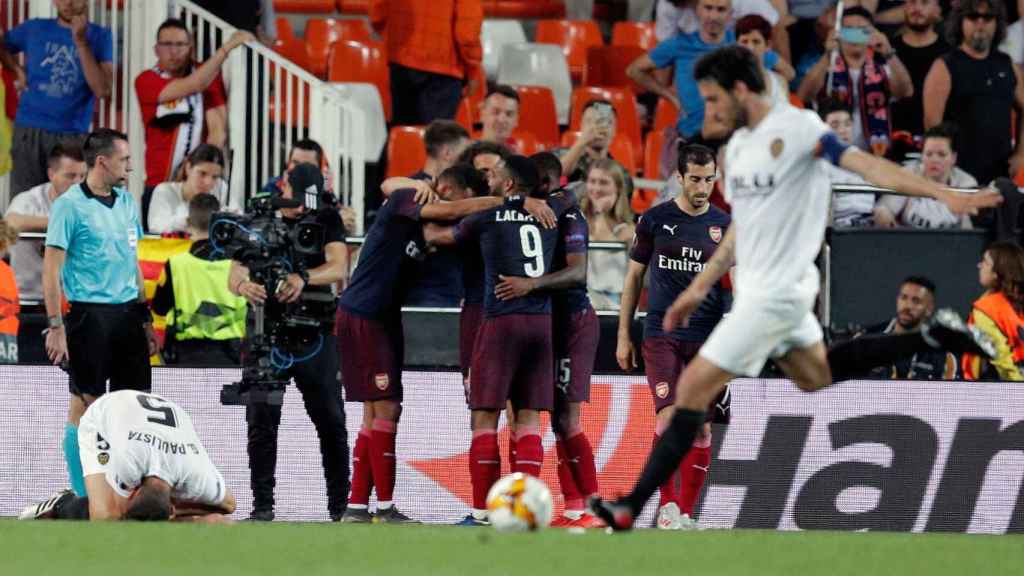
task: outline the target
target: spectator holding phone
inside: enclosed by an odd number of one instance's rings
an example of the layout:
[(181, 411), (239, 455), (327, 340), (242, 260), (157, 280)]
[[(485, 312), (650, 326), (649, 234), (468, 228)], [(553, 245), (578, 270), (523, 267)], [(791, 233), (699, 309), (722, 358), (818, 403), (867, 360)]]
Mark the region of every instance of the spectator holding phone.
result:
[(615, 111), (610, 101), (598, 99), (588, 102), (584, 107), (580, 120), (581, 135), (569, 149), (561, 149), (559, 154), (564, 174), (568, 175), (568, 183), (581, 182), (585, 181), (591, 165), (594, 161), (609, 158), (609, 147), (615, 136), (617, 120)]

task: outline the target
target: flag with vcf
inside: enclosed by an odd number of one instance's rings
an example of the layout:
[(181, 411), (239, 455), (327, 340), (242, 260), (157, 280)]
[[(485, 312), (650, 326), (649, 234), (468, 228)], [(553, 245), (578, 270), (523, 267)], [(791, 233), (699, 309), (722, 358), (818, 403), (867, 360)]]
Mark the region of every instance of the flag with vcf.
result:
[[(159, 280), (163, 272), (165, 264), (170, 257), (187, 251), (191, 245), (192, 241), (186, 238), (143, 238), (138, 245), (138, 257), (142, 272), (147, 303), (151, 302)], [(153, 326), (162, 347), (166, 326), (166, 317), (153, 314)], [(161, 358), (157, 355), (151, 358), (151, 364), (157, 365), (161, 364)]]

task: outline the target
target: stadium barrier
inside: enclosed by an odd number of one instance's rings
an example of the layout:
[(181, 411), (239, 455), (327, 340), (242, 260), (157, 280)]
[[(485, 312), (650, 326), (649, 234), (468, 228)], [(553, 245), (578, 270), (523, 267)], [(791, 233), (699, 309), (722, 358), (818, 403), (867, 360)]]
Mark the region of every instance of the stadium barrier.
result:
[[(732, 424), (714, 428), (713, 461), (706, 491), (698, 507), (701, 524), (708, 528), (823, 529), (999, 533), (1024, 531), (1024, 420), (1024, 388), (1012, 385), (968, 383), (852, 381), (809, 395), (782, 380), (738, 379), (732, 386)], [(453, 372), (405, 372), (405, 408), (399, 434), (397, 504), (408, 514), (427, 522), (451, 522), (467, 514), (470, 490), (467, 462), (470, 437), (461, 377)], [(54, 367), (0, 367), (0, 436), (0, 516), (13, 516), (27, 503), (45, 498), (67, 486), (60, 439), (67, 408), (66, 376)], [(583, 426), (595, 449), (602, 494), (611, 496), (629, 489), (650, 450), (654, 423), (650, 394), (642, 377), (595, 376)], [(154, 369), (154, 391), (182, 405), (191, 415), (200, 437), (240, 502), (236, 517), (245, 517), (251, 508), (244, 409), (219, 405), (219, 387), (239, 377), (235, 370)], [(295, 390), (286, 393), (278, 453), (276, 511), (280, 520), (323, 521), (327, 519), (325, 490), (316, 435)], [(557, 494), (553, 435), (545, 423), (543, 478)], [(360, 424), (361, 405), (346, 404), (350, 444)], [(641, 525), (650, 525), (656, 498), (641, 517)], [(502, 432), (502, 456), (507, 456), (507, 433)]]

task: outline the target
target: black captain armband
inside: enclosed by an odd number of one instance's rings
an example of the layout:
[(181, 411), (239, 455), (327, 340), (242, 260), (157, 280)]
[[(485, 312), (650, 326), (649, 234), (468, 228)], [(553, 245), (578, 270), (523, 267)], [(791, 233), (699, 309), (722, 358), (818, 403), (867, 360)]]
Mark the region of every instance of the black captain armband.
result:
[(505, 206), (510, 208), (521, 209), (525, 206), (526, 197), (521, 195), (513, 195), (505, 198)]

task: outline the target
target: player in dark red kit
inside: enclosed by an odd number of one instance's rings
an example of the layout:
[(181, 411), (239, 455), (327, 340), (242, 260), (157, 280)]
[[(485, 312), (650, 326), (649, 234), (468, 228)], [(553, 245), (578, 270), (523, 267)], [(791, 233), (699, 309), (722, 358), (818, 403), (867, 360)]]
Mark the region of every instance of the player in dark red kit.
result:
[[(645, 272), (650, 266), (649, 297), (642, 349), (647, 380), (652, 394), (657, 415), (655, 441), (663, 433), (671, 419), (675, 400), (675, 384), (685, 365), (691, 361), (731, 304), (731, 292), (719, 284), (697, 310), (686, 327), (667, 333), (662, 330), (663, 314), (703, 268), (722, 239), (730, 223), (729, 215), (708, 203), (717, 175), (715, 155), (709, 148), (699, 145), (687, 145), (680, 148), (677, 175), (684, 189), (675, 199), (652, 208), (643, 214), (637, 226), (624, 285), (618, 328), (617, 361), (622, 370), (636, 368), (635, 351), (629, 334)], [(711, 459), (711, 422), (729, 423), (729, 393), (727, 387), (707, 412), (708, 418), (695, 440), (687, 458), (681, 462), (678, 471), (661, 487), (657, 525), (659, 529), (691, 529), (697, 527), (693, 517), (693, 508), (707, 475)]]
[[(371, 520), (368, 507), (370, 489), (375, 486), (378, 500), (376, 518), (379, 522), (406, 522), (410, 520), (393, 506), (396, 461), (395, 442), (402, 398), (401, 372), (404, 350), (401, 316), (401, 306), (417, 262), (423, 258), (426, 249), (421, 228), (421, 220), (449, 221), (506, 204), (506, 199), (487, 196), (472, 198), (474, 189), (484, 193), (486, 187), (477, 171), (467, 165), (456, 165), (444, 171), (438, 178), (437, 190), (442, 199), (451, 201), (417, 204), (415, 188), (395, 191), (377, 213), (376, 219), (369, 230), (350, 284), (340, 297), (337, 324), (343, 382), (347, 400), (364, 402), (363, 425), (354, 448), (352, 494), (343, 522), (366, 522)], [(554, 220), (551, 210), (542, 202), (525, 203), (512, 201), (509, 206), (526, 206), (542, 217)]]
[[(501, 474), (497, 432), (500, 412), (510, 399), (515, 411), (516, 432), (514, 440), (516, 455), (513, 470), (539, 476), (543, 455), (540, 431), (540, 411), (552, 411), (554, 401), (553, 362), (551, 331), (551, 298), (544, 292), (504, 301), (499, 299), (495, 292), (501, 276), (541, 277), (550, 269), (558, 233), (553, 220), (549, 229), (524, 210), (503, 206), (463, 219), (456, 227), (425, 227), (425, 237), (433, 244), (479, 244), (484, 263), (485, 278), (484, 307), (485, 317), (477, 333), (468, 381), (473, 435), (470, 451), (470, 471), (473, 488), (473, 512), (467, 522), (486, 523), (486, 493)], [(513, 199), (530, 194), (539, 186), (539, 175), (533, 163), (524, 156), (509, 156), (495, 165), (488, 175), (488, 183), (492, 194)]]
[[(589, 401), (590, 383), (600, 335), (599, 321), (587, 295), (587, 252), (589, 240), (588, 224), (583, 214), (574, 203), (559, 219), (558, 236), (550, 273), (538, 278), (503, 276), (495, 291), (501, 301), (521, 297), (539, 290), (550, 292), (552, 299), (552, 331), (555, 365), (555, 406), (552, 418), (558, 458), (557, 471), (565, 505), (563, 515), (551, 524), (557, 527), (599, 527), (605, 524), (585, 511), (584, 500), (598, 493), (597, 474), (592, 447), (581, 425), (581, 403)], [(561, 163), (555, 155), (545, 152), (531, 157), (541, 174), (540, 195), (560, 194)]]

